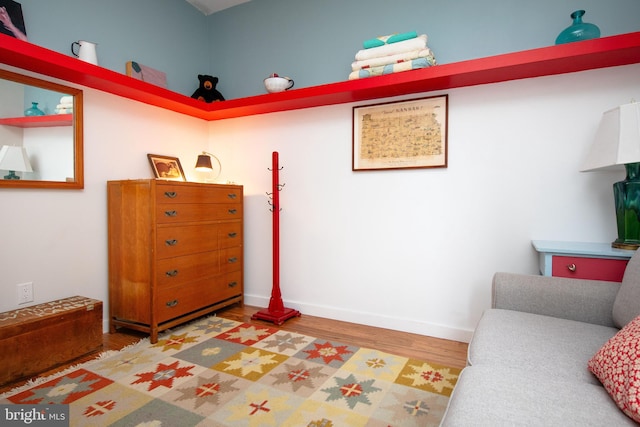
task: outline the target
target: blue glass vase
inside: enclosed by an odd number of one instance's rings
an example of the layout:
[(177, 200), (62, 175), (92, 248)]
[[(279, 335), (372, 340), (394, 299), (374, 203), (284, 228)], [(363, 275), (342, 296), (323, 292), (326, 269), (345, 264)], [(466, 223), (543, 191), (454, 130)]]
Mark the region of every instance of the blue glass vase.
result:
[(38, 103), (36, 102), (32, 102), (32, 106), (24, 112), (25, 116), (41, 116), (46, 114), (43, 111), (38, 108)]
[(582, 22), (582, 18), (585, 13), (585, 10), (577, 10), (570, 15), (573, 20), (573, 24), (562, 31), (556, 39), (555, 43), (556, 45), (561, 44), (584, 40), (598, 38), (600, 37), (600, 29), (594, 24)]

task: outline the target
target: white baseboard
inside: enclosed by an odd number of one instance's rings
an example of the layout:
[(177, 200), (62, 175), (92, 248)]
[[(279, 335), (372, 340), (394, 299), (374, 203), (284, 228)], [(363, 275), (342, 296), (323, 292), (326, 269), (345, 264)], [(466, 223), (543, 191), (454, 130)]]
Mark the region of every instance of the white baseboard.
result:
[[(304, 317), (305, 314), (313, 316), (378, 327), (423, 335), (468, 343), (471, 339), (474, 330), (459, 329), (441, 325), (405, 318), (392, 317), (373, 313), (350, 310), (327, 306), (322, 306), (292, 301), (284, 301), (285, 307), (299, 310)], [(270, 299), (259, 296), (245, 294), (244, 302), (248, 305), (258, 307), (268, 307)]]

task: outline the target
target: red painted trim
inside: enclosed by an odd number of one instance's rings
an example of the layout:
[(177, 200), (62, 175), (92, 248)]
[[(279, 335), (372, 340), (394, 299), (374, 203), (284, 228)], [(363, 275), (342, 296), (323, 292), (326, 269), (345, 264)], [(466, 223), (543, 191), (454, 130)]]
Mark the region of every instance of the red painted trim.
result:
[(446, 64), (394, 74), (296, 89), (278, 93), (260, 95), (207, 104), (168, 90), (48, 49), (4, 35), (0, 35), (0, 62), (9, 65), (46, 75), (181, 113), (210, 121), (251, 115), (368, 100), (414, 93), (438, 91), (454, 88), (581, 71), (636, 63), (640, 63), (640, 32), (607, 37)]
[(0, 119), (0, 125), (4, 125), (25, 128), (48, 127), (69, 126), (73, 125), (73, 114), (61, 114), (59, 115), (27, 116), (22, 117), (4, 118)]

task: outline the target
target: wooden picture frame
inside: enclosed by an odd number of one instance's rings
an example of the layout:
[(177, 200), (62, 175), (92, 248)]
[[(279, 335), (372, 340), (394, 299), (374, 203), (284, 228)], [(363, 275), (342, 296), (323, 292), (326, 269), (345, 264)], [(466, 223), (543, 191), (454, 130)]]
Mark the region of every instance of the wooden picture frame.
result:
[(415, 168), (446, 168), (448, 164), (448, 94), (431, 97), (353, 107), (352, 171), (385, 170)]
[(153, 154), (147, 154), (148, 159), (154, 173), (155, 178), (174, 181), (186, 181), (182, 167), (178, 158), (169, 156)]

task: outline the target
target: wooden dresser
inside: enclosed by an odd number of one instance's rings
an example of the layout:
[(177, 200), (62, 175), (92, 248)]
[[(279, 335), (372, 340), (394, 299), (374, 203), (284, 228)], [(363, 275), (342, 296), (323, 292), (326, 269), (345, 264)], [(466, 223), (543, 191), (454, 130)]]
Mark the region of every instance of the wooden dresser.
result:
[(152, 180), (108, 181), (109, 281), (109, 313), (110, 331), (114, 332), (119, 326), (150, 333), (151, 343), (157, 342), (158, 332), (235, 303), (243, 304), (243, 186)]

